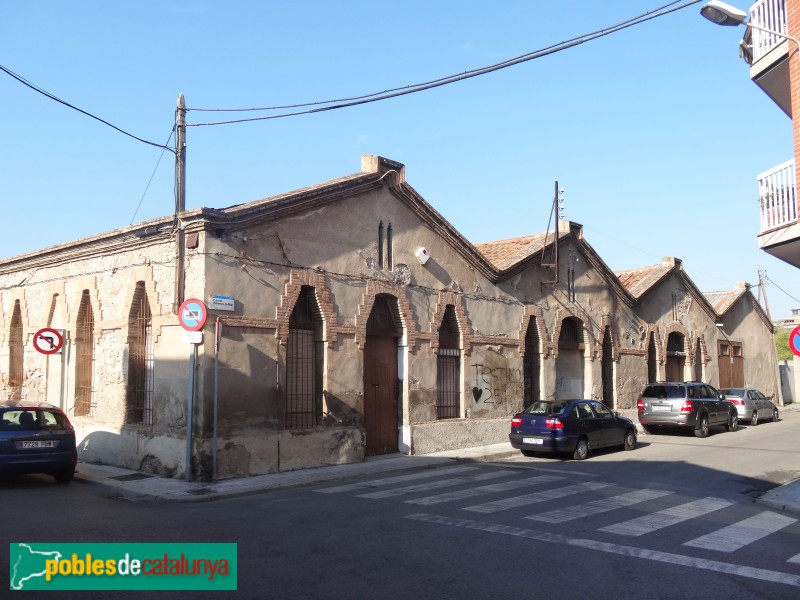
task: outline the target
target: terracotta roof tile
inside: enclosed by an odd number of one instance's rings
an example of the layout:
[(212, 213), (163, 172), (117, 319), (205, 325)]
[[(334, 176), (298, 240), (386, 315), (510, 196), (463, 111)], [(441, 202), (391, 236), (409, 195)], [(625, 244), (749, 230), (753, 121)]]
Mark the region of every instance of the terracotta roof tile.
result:
[[(542, 250), (544, 246), (547, 233), (536, 234), (475, 244), (476, 248), (484, 255), (489, 262), (499, 269), (505, 269)], [(549, 236), (550, 243), (553, 239), (552, 231)]]
[(667, 265), (659, 264), (638, 269), (622, 271), (614, 271), (616, 275), (625, 289), (636, 298), (640, 297), (665, 276), (674, 268), (673, 265)]

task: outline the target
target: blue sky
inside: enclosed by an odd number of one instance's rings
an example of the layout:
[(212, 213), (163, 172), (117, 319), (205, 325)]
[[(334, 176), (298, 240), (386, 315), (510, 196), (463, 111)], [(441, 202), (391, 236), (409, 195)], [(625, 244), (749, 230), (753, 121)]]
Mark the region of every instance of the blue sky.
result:
[[(799, 272), (758, 249), (757, 174), (792, 158), (791, 120), (753, 83), (737, 50), (744, 28), (723, 28), (704, 20), (698, 4), (568, 50), (434, 90), (352, 108), (270, 121), (189, 128), (187, 139), (187, 208), (228, 206), (267, 197), (359, 171), (361, 154), (377, 154), (405, 163), (408, 182), (473, 243), (545, 231), (556, 179), (565, 191), (565, 218), (584, 224), (585, 237), (613, 270), (658, 264), (663, 256), (681, 257), (686, 271), (702, 291), (731, 290), (738, 281), (756, 284), (759, 265), (773, 282), (766, 289), (773, 318), (800, 307)], [(54, 95), (141, 138), (163, 145), (171, 133), (177, 96), (184, 92), (188, 108), (241, 108), (299, 103), (358, 95), (416, 83), (492, 64), (615, 24), (666, 4), (667, 0), (446, 1), (234, 2), (151, 0), (132, 2), (4, 0), (0, 5), (0, 64)], [(174, 158), (36, 93), (0, 71), (0, 176), (4, 224), (0, 257), (9, 257), (172, 213)], [(231, 115), (189, 111), (189, 125), (224, 119)]]

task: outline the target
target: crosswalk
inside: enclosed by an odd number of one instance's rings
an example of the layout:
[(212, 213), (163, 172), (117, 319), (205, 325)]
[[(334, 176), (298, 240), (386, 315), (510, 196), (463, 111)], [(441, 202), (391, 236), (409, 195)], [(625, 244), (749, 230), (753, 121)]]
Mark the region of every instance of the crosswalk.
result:
[[(476, 465), (458, 465), (334, 486), (317, 488), (314, 492), (325, 494), (349, 494), (368, 500), (393, 500), (424, 509), (448, 509), (446, 514), (415, 513), (407, 517), (416, 520), (546, 540), (558, 543), (585, 544), (603, 551), (636, 553), (637, 549), (616, 544), (607, 540), (646, 540), (648, 535), (697, 520), (704, 524), (699, 531), (688, 527), (696, 535), (676, 544), (688, 551), (693, 550), (708, 551), (716, 555), (731, 555), (770, 536), (791, 528), (794, 536), (800, 534), (798, 519), (777, 512), (752, 508), (743, 513), (741, 504), (728, 499), (710, 496), (691, 498), (663, 489), (629, 489), (607, 481), (578, 481), (566, 473), (534, 473)], [(598, 540), (573, 540), (561, 534), (548, 533), (548, 528), (564, 523), (598, 521), (598, 516), (608, 517), (596, 529)], [(452, 517), (454, 511), (457, 516), (470, 513), (488, 518), (509, 514), (516, 525), (527, 524), (531, 526), (513, 527), (503, 524)], [(758, 578), (779, 580), (800, 587), (800, 575), (764, 571)], [(731, 569), (731, 565), (669, 553), (670, 560), (706, 561), (712, 564), (697, 568)], [(800, 565), (800, 553), (782, 557), (787, 564)], [(618, 515), (623, 515), (618, 521), (609, 523)]]

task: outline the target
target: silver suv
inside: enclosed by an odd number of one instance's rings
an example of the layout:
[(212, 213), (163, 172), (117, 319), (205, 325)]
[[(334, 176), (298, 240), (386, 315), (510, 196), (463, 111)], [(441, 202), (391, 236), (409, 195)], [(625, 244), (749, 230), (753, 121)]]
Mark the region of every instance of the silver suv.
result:
[(731, 403), (713, 386), (700, 382), (658, 382), (647, 386), (639, 399), (637, 404), (639, 421), (646, 433), (652, 433), (661, 428), (692, 428), (696, 436), (702, 438), (708, 436), (710, 426), (721, 425), (728, 431), (736, 431), (738, 427), (738, 413), (736, 407)]

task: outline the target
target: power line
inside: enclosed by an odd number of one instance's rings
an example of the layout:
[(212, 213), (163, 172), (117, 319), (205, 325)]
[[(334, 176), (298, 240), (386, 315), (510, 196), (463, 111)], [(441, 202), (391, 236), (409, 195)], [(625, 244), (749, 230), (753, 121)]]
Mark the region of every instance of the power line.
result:
[(114, 125), (109, 122), (67, 102), (48, 92), (5, 67), (0, 64), (0, 70), (4, 72), (19, 82), (50, 99), (79, 112), (108, 126), (121, 133), (136, 140), (146, 144), (174, 152), (174, 150), (166, 146), (145, 140), (130, 133)]
[(425, 82), (399, 87), (364, 95), (332, 100), (319, 101), (280, 106), (255, 108), (221, 109), (197, 108), (188, 108), (187, 111), (213, 112), (247, 112), (281, 110), (314, 106), (315, 108), (266, 116), (202, 123), (186, 124), (190, 127), (220, 125), (267, 120), (310, 114), (360, 105), (390, 99), (439, 87), (506, 68), (571, 48), (581, 44), (699, 3), (702, 0), (692, 0), (679, 6), (673, 6), (681, 0), (677, 0), (660, 7), (606, 28), (572, 38), (568, 40), (491, 65)]
[(148, 182), (137, 206), (132, 217), (130, 224), (133, 224), (134, 221), (145, 196), (150, 186), (166, 150), (169, 149), (168, 145), (175, 131), (175, 127), (173, 126), (167, 141), (166, 141), (161, 153)]
[(800, 300), (799, 300), (784, 290), (773, 281), (769, 277), (765, 272), (764, 277), (779, 290), (785, 294), (785, 295), (793, 300), (799, 304), (800, 304)]

